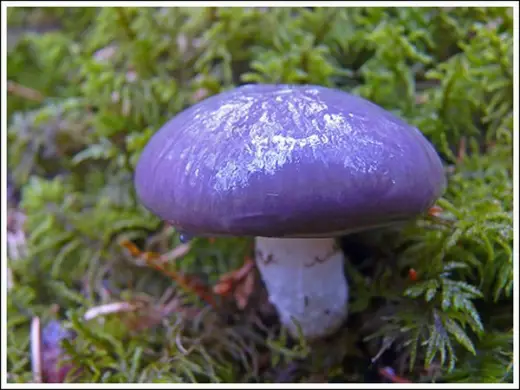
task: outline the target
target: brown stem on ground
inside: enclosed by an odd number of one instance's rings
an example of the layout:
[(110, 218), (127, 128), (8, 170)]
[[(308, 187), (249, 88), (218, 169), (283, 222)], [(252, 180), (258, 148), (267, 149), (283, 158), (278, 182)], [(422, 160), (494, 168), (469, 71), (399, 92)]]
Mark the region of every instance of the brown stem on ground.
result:
[(41, 326), (39, 317), (33, 317), (31, 324), (31, 359), (32, 365), (33, 383), (42, 383), (42, 363), (43, 365), (42, 356)]
[(152, 252), (142, 252), (132, 243), (126, 240), (125, 240), (120, 243), (124, 247), (134, 256), (144, 260), (148, 266), (149, 266), (169, 277), (181, 286), (182, 288), (195, 294), (204, 301), (213, 307), (215, 307), (216, 303), (213, 295), (209, 288), (195, 276), (184, 275), (184, 274), (166, 269), (161, 265), (170, 260), (159, 254)]
[(7, 83), (7, 90), (10, 94), (29, 100), (39, 102), (43, 101), (44, 97), (42, 93), (34, 89), (30, 88), (9, 80)]
[(242, 310), (246, 307), (253, 292), (255, 284), (255, 274), (251, 271), (255, 268), (255, 264), (252, 258), (246, 257), (243, 265), (239, 268), (221, 276), (218, 283), (213, 288), (213, 292), (218, 295), (226, 297), (232, 297), (234, 300), (238, 308)]

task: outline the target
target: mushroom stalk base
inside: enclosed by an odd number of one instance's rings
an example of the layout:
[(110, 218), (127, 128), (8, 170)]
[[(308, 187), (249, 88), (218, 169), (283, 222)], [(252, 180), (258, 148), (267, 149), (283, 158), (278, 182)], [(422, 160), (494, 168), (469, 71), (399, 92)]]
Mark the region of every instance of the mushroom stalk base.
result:
[(256, 237), (256, 263), (269, 295), (270, 302), (274, 305), (278, 312), (282, 325), (286, 327), (294, 337), (298, 334), (297, 322), (303, 335), (307, 339), (314, 339), (324, 337), (337, 331), (347, 317), (349, 288), (348, 283), (344, 275), (344, 257), (342, 252), (337, 246), (334, 238), (276, 238)]

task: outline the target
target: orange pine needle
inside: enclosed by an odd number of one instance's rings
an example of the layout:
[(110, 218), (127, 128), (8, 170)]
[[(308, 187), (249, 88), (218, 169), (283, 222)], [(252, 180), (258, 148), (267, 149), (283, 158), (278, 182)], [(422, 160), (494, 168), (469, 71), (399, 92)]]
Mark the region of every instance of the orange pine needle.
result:
[(255, 265), (253, 260), (247, 256), (244, 263), (240, 268), (222, 275), (219, 281), (213, 288), (214, 293), (221, 296), (229, 296), (232, 294), (239, 308), (243, 309), (246, 305), (254, 285), (254, 280), (253, 275), (251, 272)]
[(226, 281), (222, 281), (213, 287), (213, 292), (218, 295), (225, 296), (227, 295), (231, 292), (233, 285), (232, 281), (228, 280)]
[(432, 206), (428, 211), (428, 214), (431, 216), (436, 217), (440, 215), (442, 213), (443, 209), (441, 207), (434, 205), (436, 206)]
[(409, 271), (409, 279), (414, 282), (418, 280), (418, 276), (417, 272), (414, 268), (410, 268)]
[(152, 252), (146, 252), (139, 250), (135, 244), (127, 240), (122, 240), (121, 245), (129, 251), (132, 256), (141, 258), (146, 261), (147, 265), (168, 276), (183, 288), (194, 293), (207, 303), (214, 307), (215, 307), (216, 303), (212, 295), (203, 283), (195, 277), (186, 276), (180, 273), (168, 270), (157, 264), (155, 260), (159, 260), (163, 257), (160, 254)]
[(466, 147), (467, 149), (466, 143), (466, 139), (464, 136), (460, 139), (458, 147), (457, 159), (457, 163), (459, 163), (459, 164), (465, 159), (466, 155)]
[(234, 285), (241, 282), (251, 271), (254, 266), (254, 261), (250, 258), (246, 258), (243, 266), (238, 269), (229, 272), (221, 276), (218, 284), (214, 288), (214, 292), (220, 295), (224, 295), (230, 292)]

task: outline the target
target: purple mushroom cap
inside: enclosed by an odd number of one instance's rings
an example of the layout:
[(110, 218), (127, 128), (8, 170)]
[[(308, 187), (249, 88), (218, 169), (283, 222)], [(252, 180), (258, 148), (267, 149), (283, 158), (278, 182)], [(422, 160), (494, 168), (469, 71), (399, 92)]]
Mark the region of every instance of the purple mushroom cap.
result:
[(169, 121), (152, 137), (142, 153), (135, 172), (135, 185), (138, 196), (146, 208), (179, 229), (198, 235), (225, 235), (279, 237), (321, 237), (366, 229), (412, 218), (426, 211), (444, 191), (446, 184), (442, 163), (436, 151), (420, 131), (379, 106), (359, 97), (341, 91), (315, 85), (267, 85), (256, 84), (242, 86), (210, 97), (181, 112)]

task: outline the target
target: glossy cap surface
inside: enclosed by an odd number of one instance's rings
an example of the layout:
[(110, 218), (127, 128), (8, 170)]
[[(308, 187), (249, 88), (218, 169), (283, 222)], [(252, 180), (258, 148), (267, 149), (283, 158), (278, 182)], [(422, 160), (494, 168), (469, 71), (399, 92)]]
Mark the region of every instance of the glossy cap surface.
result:
[(142, 153), (135, 172), (136, 192), (146, 208), (178, 228), (199, 235), (241, 235), (295, 237), (317, 237), (364, 229), (414, 217), (426, 211), (443, 192), (446, 184), (442, 163), (437, 153), (421, 132), (382, 108), (362, 98), (337, 90), (311, 85), (255, 85), (244, 86), (212, 96), (179, 113), (168, 122), (152, 137)]

